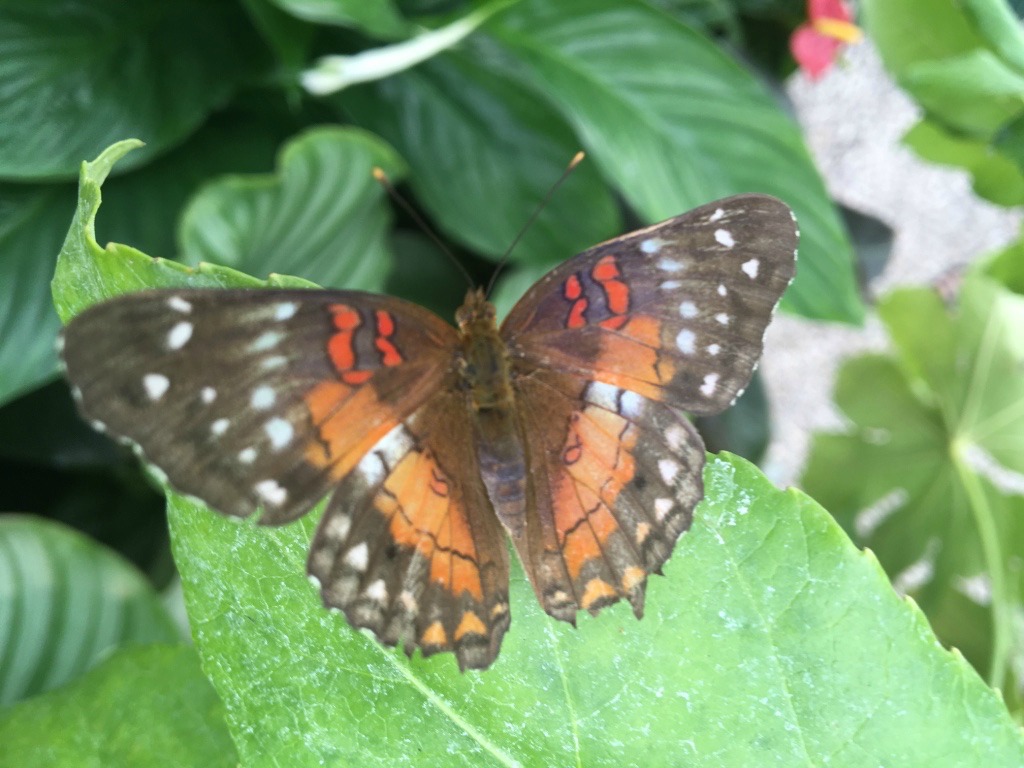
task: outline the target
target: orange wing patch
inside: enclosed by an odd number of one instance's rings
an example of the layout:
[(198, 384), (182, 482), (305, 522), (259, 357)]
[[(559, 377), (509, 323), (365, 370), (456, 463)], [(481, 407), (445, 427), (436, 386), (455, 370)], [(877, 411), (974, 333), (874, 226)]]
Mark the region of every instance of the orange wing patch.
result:
[(620, 526), (611, 512), (621, 491), (634, 477), (635, 465), (631, 452), (636, 442), (636, 431), (628, 420), (617, 414), (594, 405), (588, 405), (574, 417), (563, 448), (562, 462), (566, 470), (558, 479), (554, 491), (555, 522), (559, 543), (571, 578), (575, 581), (586, 563), (601, 556), (606, 541)]
[(477, 559), (478, 555), (466, 516), (467, 511), (450, 496), (448, 483), (436, 462), (426, 451), (411, 451), (394, 467), (374, 501), (375, 508), (388, 519), (389, 533), (396, 543), (419, 551), (430, 563), (430, 581), (457, 595), (468, 593), (476, 600), (483, 601), (483, 588)]

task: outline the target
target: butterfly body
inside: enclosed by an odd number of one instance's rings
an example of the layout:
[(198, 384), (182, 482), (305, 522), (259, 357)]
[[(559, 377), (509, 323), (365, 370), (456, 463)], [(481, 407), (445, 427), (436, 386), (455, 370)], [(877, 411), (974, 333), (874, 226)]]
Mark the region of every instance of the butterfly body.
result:
[(509, 623), (507, 532), (545, 612), (567, 622), (624, 598), (642, 616), (647, 575), (660, 572), (702, 495), (703, 443), (682, 412), (713, 413), (727, 406), (746, 385), (760, 352), (763, 332), (793, 272), (797, 232), (788, 208), (772, 197), (747, 195), (713, 203), (652, 227), (603, 243), (561, 264), (530, 289), (499, 327), (494, 309), (480, 290), (471, 290), (452, 327), (425, 309), (395, 298), (350, 291), (156, 291), (124, 296), (87, 309), (65, 331), (64, 360), (81, 412), (97, 425), (136, 444), (177, 490), (194, 495), (222, 513), (243, 517), (261, 509), (260, 523), (283, 524), (300, 516), (329, 494), (307, 564), (327, 607), (339, 608), (353, 626), (370, 628), (386, 644), (455, 654), (461, 668), (485, 668), (494, 661)]

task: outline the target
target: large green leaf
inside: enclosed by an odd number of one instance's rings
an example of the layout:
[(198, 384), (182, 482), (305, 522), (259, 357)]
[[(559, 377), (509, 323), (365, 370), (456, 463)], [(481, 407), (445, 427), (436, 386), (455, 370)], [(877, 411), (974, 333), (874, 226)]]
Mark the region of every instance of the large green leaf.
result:
[[(419, 203), (433, 216), (445, 234), (485, 255), (497, 258), (504, 253), (580, 146), (566, 122), (523, 87), (494, 74), (465, 54), (447, 53), (405, 73), (374, 84), (345, 91), (333, 100), (356, 121), (389, 140), (410, 164), (409, 182)], [(622, 224), (610, 193), (590, 163), (584, 162), (566, 181), (526, 232), (510, 258), (549, 266), (619, 232)]]
[(92, 157), (110, 143), (131, 135), (147, 141), (147, 147), (133, 156), (123, 169), (145, 162), (182, 140), (229, 97), (242, 80), (257, 78), (266, 58), (241, 8), (231, 2), (198, 0), (156, 0), (134, 3), (106, 0), (60, 2), (32, 0), (3, 0), (0, 4), (0, 122), (0, 177), (19, 179), (73, 178), (83, 157)]
[(279, 272), (298, 275), (325, 286), (379, 291), (391, 268), (391, 255), (385, 240), (390, 222), (390, 211), (382, 189), (372, 176), (373, 167), (379, 167), (396, 180), (404, 174), (404, 166), (393, 150), (377, 138), (357, 129), (316, 128), (290, 141), (282, 151), (275, 175), (225, 177), (209, 184), (192, 200), (181, 218), (180, 249), (189, 263), (208, 261), (260, 275)]
[(582, 621), (577, 631), (544, 615), (518, 567), (512, 585), (513, 623), (498, 660), (489, 672), (459, 674), (451, 656), (405, 659), (325, 611), (303, 572), (313, 519), (279, 529), (237, 525), (172, 495), (172, 535), (197, 644), (208, 674), (224, 701), (241, 760), (246, 766), (346, 764), (373, 765), (625, 765), (643, 755), (643, 765), (914, 765), (925, 755), (941, 756), (943, 764), (1010, 765), (1024, 760), (1021, 734), (997, 697), (962, 659), (939, 648), (917, 607), (896, 597), (873, 557), (856, 550), (821, 508), (797, 492), (780, 492), (744, 460), (724, 458), (713, 461), (705, 474), (707, 494), (692, 531), (682, 538), (663, 578), (650, 583), (646, 618), (637, 623), (624, 604)]
[(794, 121), (783, 112), (760, 83), (704, 35), (639, 2), (612, 0), (568, 0), (556, 3), (528, 0), (500, 15), (486, 27), (519, 58), (524, 76), (575, 126), (585, 148), (607, 178), (645, 219), (654, 223), (714, 199), (743, 192), (765, 192), (781, 197), (795, 209), (801, 231), (800, 262), (797, 277), (784, 302), (791, 310), (816, 318), (859, 322), (863, 312), (854, 277), (852, 249)]
[(79, 676), (116, 647), (127, 643), (174, 642), (179, 636), (159, 599), (142, 574), (117, 554), (70, 528), (39, 518), (8, 514), (0, 516), (0, 707), (59, 686)]
[[(0, 405), (52, 377), (56, 369), (54, 342), (60, 324), (53, 307), (49, 284), (69, 218), (75, 209), (75, 189), (73, 184), (35, 185), (2, 184), (0, 192), (0, 339)], [(255, 171), (271, 166), (278, 131), (270, 120), (260, 123), (239, 135), (235, 125), (242, 116), (236, 113), (211, 121), (187, 141), (143, 168), (112, 180), (104, 189), (106, 199), (101, 231), (107, 238), (132, 243), (152, 254), (173, 254), (175, 224), (183, 202), (203, 180), (230, 167), (238, 170)]]
[(157, 287), (257, 287), (270, 284), (309, 288), (310, 283), (301, 279), (273, 275), (265, 282), (230, 268), (203, 263), (193, 268), (161, 258), (152, 258), (131, 246), (115, 243), (102, 247), (96, 242), (95, 221), (101, 198), (100, 188), (115, 163), (140, 145), (137, 140), (126, 140), (108, 147), (95, 161), (82, 164), (77, 209), (58, 259), (56, 270), (51, 286), (54, 304), (61, 319), (66, 321), (86, 307), (102, 299), (128, 292)]
[(398, 12), (392, 0), (326, 0), (268, 0), (281, 9), (298, 18), (321, 24), (330, 24), (357, 28), (373, 36), (381, 38), (398, 38), (408, 31), (409, 25)]
[(875, 355), (852, 360), (841, 369), (835, 399), (852, 422), (851, 432), (816, 437), (803, 486), (824, 503), (857, 541), (871, 546), (900, 589), (914, 596), (930, 618), (943, 642), (960, 647), (997, 688), (1005, 685), (1010, 696), (1022, 680), (1007, 681), (1012, 669), (1020, 669), (1024, 644), (1015, 616), (1022, 608), (1024, 577), (1016, 561), (1024, 547), (1024, 381), (1019, 373), (1024, 354), (1018, 336), (1024, 300), (976, 274), (965, 282), (958, 314), (950, 315), (937, 295), (927, 290), (900, 291), (884, 299), (879, 310), (898, 349), (896, 358)]
[(67, 687), (35, 698), (0, 713), (0, 766), (15, 768), (233, 768), (238, 765), (235, 750), (223, 722), (223, 707), (202, 672), (192, 647), (153, 645), (122, 649), (99, 666)]
[(1021, 135), (1024, 124), (1024, 33), (1003, 0), (864, 0), (863, 20), (892, 75), (927, 112), (925, 119), (912, 130), (907, 142), (926, 159), (943, 158), (937, 161), (961, 166), (971, 171), (977, 193), (1003, 205), (1020, 204), (1024, 182), (1024, 140)]

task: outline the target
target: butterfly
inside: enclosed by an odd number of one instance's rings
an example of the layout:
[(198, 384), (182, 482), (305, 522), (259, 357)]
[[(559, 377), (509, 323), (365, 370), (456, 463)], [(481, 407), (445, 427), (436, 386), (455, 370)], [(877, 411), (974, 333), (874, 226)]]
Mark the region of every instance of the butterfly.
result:
[(684, 413), (711, 415), (729, 406), (746, 386), (761, 353), (763, 334), (794, 272), (798, 232), (790, 208), (768, 195), (743, 195), (722, 200), (593, 247), (556, 267), (530, 288), (500, 324), (482, 289), (470, 289), (453, 326), (418, 305), (393, 297), (345, 290), (159, 290), (124, 295), (86, 309), (64, 329), (62, 358), (80, 412), (97, 427), (136, 444), (176, 490), (196, 497), (223, 514), (244, 518), (261, 509), (260, 524), (279, 525), (295, 520), (330, 495), (309, 550), (308, 571), (327, 607), (340, 609), (353, 626), (371, 629), (382, 643), (428, 654), (453, 651), (461, 669), (490, 667), (510, 623), (508, 535), (544, 611), (573, 625), (580, 609), (594, 613), (624, 597), (641, 618), (648, 574), (660, 572), (703, 495), (704, 445)]

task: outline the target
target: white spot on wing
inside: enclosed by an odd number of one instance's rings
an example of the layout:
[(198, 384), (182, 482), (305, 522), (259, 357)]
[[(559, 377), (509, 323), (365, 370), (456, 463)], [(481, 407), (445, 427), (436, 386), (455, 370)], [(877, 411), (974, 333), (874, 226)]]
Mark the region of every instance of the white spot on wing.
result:
[(715, 373), (705, 374), (700, 390), (704, 395), (708, 397), (712, 396), (716, 389), (719, 378), (719, 374)]
[(367, 598), (376, 602), (382, 603), (387, 600), (387, 592), (386, 585), (383, 579), (377, 579), (367, 587), (364, 594)]
[(714, 234), (715, 240), (720, 244), (727, 248), (731, 248), (735, 245), (735, 241), (730, 232), (724, 229), (717, 229)]
[(239, 452), (238, 457), (239, 462), (246, 464), (252, 464), (255, 460), (257, 456), (257, 452), (253, 447), (248, 447)]
[(210, 432), (215, 436), (221, 436), (226, 432), (230, 424), (229, 420), (226, 418), (220, 418), (211, 423)]
[(181, 349), (188, 342), (192, 335), (193, 331), (193, 327), (192, 323), (185, 321), (181, 321), (174, 326), (168, 334), (167, 339), (167, 345), (169, 349), (174, 350)]
[(187, 314), (192, 311), (192, 304), (179, 296), (173, 296), (167, 299), (167, 303), (168, 307), (177, 312)]
[(613, 412), (617, 412), (617, 401), (619, 390), (615, 387), (606, 383), (594, 381), (587, 386), (585, 396), (588, 401), (608, 410)]
[(280, 321), (286, 320), (291, 318), (296, 314), (298, 307), (297, 303), (293, 302), (284, 302), (276, 305), (274, 312), (274, 319)]
[(251, 398), (251, 406), (257, 409), (263, 410), (271, 408), (276, 400), (276, 394), (273, 388), (268, 385), (259, 385), (253, 392)]
[(162, 374), (150, 373), (144, 375), (142, 379), (143, 385), (150, 400), (156, 401), (162, 398), (169, 388), (170, 380)]
[(368, 562), (369, 556), (367, 544), (364, 541), (348, 551), (344, 559), (345, 563), (354, 570), (361, 572), (365, 571), (368, 566)]
[(253, 487), (259, 497), (268, 504), (275, 506), (279, 506), (287, 500), (287, 491), (275, 480), (270, 479), (261, 481)]
[(278, 417), (270, 419), (263, 427), (270, 441), (272, 448), (279, 451), (290, 443), (294, 434), (294, 429), (291, 423), (285, 419)]
[(621, 397), (621, 407), (623, 415), (632, 418), (636, 418), (640, 413), (643, 407), (643, 398), (638, 394), (629, 390), (623, 390)]
[(708, 346), (706, 351), (711, 355), (716, 357), (719, 353), (721, 348), (719, 344), (715, 343)]
[(697, 316), (698, 310), (693, 301), (682, 301), (679, 306), (679, 314), (684, 318), (692, 318)]
[(741, 265), (742, 271), (746, 273), (751, 279), (755, 279), (757, 277), (759, 269), (759, 260), (756, 258), (752, 258)]
[(723, 284), (719, 284), (717, 291), (719, 295), (723, 297), (727, 295), (728, 292), (726, 286)]
[(682, 284), (682, 282), (678, 280), (668, 280), (661, 283), (659, 287), (663, 290), (667, 290), (666, 291), (678, 289)]
[(676, 341), (676, 346), (683, 354), (692, 354), (695, 350), (695, 333), (690, 329), (683, 329), (677, 334)]
[(213, 387), (207, 386), (202, 388), (200, 395), (201, 401), (205, 404), (210, 404), (217, 398), (217, 392)]
[(266, 331), (258, 337), (250, 346), (250, 350), (255, 352), (266, 351), (274, 347), (280, 342), (283, 337), (282, 333), (275, 331)]
[(284, 366), (287, 362), (287, 358), (282, 355), (275, 355), (263, 359), (260, 364), (261, 369), (266, 370), (273, 370)]
[(663, 458), (658, 461), (658, 466), (659, 472), (663, 481), (666, 485), (672, 485), (681, 468), (678, 462), (671, 459)]
[(326, 522), (323, 532), (325, 536), (335, 542), (339, 542), (346, 538), (351, 526), (351, 516), (343, 514), (332, 514)]
[(687, 432), (680, 424), (674, 424), (666, 429), (665, 434), (666, 442), (671, 449), (676, 452), (680, 452), (687, 442)]
[(725, 211), (721, 208), (717, 208), (713, 214), (708, 219), (709, 223), (713, 223), (718, 221), (725, 215)]
[(726, 313), (722, 312), (715, 315), (715, 320), (719, 323), (723, 325), (728, 325), (730, 321), (730, 316)]
[(681, 271), (685, 265), (680, 261), (668, 258), (662, 258), (657, 263), (657, 267), (663, 271), (671, 273)]
[(656, 519), (660, 522), (664, 520), (671, 511), (674, 506), (673, 500), (669, 498), (659, 498), (655, 500), (654, 506)]

